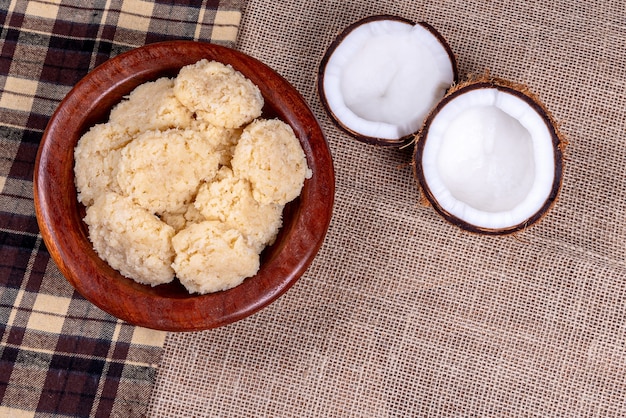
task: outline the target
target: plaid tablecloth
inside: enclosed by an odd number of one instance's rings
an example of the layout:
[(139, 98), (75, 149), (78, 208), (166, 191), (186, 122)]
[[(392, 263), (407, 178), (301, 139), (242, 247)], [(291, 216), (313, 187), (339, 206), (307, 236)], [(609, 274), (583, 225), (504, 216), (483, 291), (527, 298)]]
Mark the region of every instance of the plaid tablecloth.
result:
[(33, 207), (33, 170), (38, 145), (49, 118), (62, 98), (81, 77), (108, 58), (135, 47), (153, 42), (171, 39), (188, 39), (210, 41), (233, 47), (238, 33), (243, 2), (230, 0), (194, 2), (127, 0), (70, 1), (62, 0), (22, 1), (0, 1), (0, 374), (0, 417), (20, 417), (57, 415), (76, 416), (144, 416), (151, 393), (166, 334), (129, 325), (110, 316), (87, 302), (70, 287), (51, 260), (39, 234)]

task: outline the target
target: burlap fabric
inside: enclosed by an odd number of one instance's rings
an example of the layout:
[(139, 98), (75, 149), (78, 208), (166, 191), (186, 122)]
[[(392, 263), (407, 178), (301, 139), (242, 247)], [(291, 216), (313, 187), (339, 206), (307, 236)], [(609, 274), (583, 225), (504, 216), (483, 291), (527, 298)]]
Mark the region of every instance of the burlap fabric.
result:
[(240, 0), (205, 1), (201, 4), (174, 4), (162, 1), (63, 1), (0, 1), (0, 417), (68, 416), (75, 417), (132, 417), (145, 415), (166, 334), (129, 325), (101, 311), (78, 295), (61, 275), (43, 244), (34, 214), (32, 180), (37, 149), (48, 120), (58, 104), (71, 87), (90, 70), (110, 57), (143, 44), (168, 39), (197, 39), (233, 46), (240, 22)]
[[(524, 416), (626, 416), (626, 164), (626, 53), (626, 12), (621, 1), (395, 1), (294, 1), (250, 0), (246, 6), (238, 47), (274, 67), (305, 95), (325, 130), (335, 161), (337, 188), (334, 216), (324, 247), (304, 277), (278, 301), (256, 315), (224, 328), (199, 333), (168, 334), (149, 411), (150, 416), (271, 417)], [(564, 182), (558, 203), (541, 223), (515, 236), (495, 238), (466, 234), (443, 222), (431, 208), (418, 205), (419, 194), (408, 165), (410, 153), (372, 147), (355, 142), (335, 128), (321, 108), (315, 92), (316, 72), (322, 55), (336, 33), (360, 17), (387, 12), (431, 23), (447, 38), (458, 59), (461, 75), (488, 70), (495, 75), (528, 84), (545, 102), (569, 137)]]

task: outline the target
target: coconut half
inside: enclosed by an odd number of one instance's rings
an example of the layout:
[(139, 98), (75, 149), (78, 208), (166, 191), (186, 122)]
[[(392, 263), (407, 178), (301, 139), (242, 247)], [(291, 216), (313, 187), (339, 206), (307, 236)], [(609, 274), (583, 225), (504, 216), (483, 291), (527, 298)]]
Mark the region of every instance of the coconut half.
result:
[(341, 32), (328, 49), (321, 62), (318, 75), (318, 94), (324, 107), (337, 126), (357, 139), (367, 143), (392, 146), (401, 146), (413, 139), (413, 134), (419, 130), (429, 112), (441, 99), (457, 78), (457, 69), (455, 57), (445, 39), (431, 26), (423, 22), (417, 23), (397, 16), (379, 15), (366, 18), (351, 25)]
[(489, 234), (504, 234), (519, 231), (538, 221), (555, 202), (562, 180), (563, 158), (562, 149), (565, 143), (553, 118), (536, 96), (524, 86), (484, 75), (461, 84), (450, 90), (427, 118), (420, 133), (414, 155), (415, 174), (425, 198), (446, 220), (468, 231)]

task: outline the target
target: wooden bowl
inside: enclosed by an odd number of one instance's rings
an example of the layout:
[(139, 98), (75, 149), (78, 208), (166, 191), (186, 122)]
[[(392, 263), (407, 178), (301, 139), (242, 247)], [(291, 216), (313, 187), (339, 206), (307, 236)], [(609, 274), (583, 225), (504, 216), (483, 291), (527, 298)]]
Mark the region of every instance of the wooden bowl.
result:
[[(52, 257), (66, 278), (82, 296), (105, 311), (132, 324), (155, 329), (174, 331), (193, 331), (219, 327), (249, 316), (277, 299), (305, 272), (321, 246), (331, 219), (335, 184), (332, 158), (322, 131), (315, 117), (303, 98), (286, 80), (260, 61), (232, 49), (212, 44), (188, 41), (171, 41), (147, 45), (112, 58), (93, 70), (69, 92), (51, 118), (43, 136), (37, 157), (34, 181), (34, 194), (36, 214), (43, 239)], [(247, 77), (260, 88), (265, 100), (264, 117), (278, 117), (290, 125), (301, 143), (314, 176), (306, 180), (300, 196), (286, 206), (281, 230), (274, 245), (267, 247), (261, 255), (261, 266), (258, 274), (245, 280), (242, 284), (229, 290), (205, 295), (189, 294), (177, 280), (169, 284), (152, 287), (140, 284), (124, 277), (98, 257), (88, 238), (87, 228), (83, 221), (84, 207), (78, 203), (74, 180), (74, 148), (82, 134), (95, 124), (106, 121), (113, 106), (140, 84), (165, 76), (174, 77), (183, 66), (194, 63), (204, 58), (229, 64)]]

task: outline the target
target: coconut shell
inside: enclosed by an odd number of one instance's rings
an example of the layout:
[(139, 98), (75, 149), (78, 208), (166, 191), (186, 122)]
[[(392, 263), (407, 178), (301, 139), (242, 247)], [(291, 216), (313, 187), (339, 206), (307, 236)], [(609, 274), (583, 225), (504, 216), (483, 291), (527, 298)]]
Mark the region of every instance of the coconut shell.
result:
[[(505, 235), (522, 231), (541, 220), (555, 204), (562, 185), (563, 177), (564, 153), (567, 141), (561, 131), (560, 126), (549, 111), (536, 94), (532, 92), (528, 86), (492, 76), (487, 72), (480, 75), (471, 75), (464, 81), (451, 87), (445, 96), (428, 115), (421, 130), (416, 136), (416, 144), (413, 157), (413, 172), (422, 194), (421, 200), (426, 202), (431, 206), (448, 222), (466, 231), (474, 233), (492, 235)], [(537, 212), (521, 223), (505, 228), (493, 229), (485, 228), (470, 224), (443, 209), (431, 191), (426, 181), (421, 162), (425, 144), (428, 140), (429, 128), (435, 118), (443, 107), (451, 101), (463, 94), (475, 89), (492, 88), (514, 95), (527, 103), (541, 116), (549, 130), (552, 141), (554, 153), (555, 174), (550, 193), (545, 202)]]
[(317, 75), (317, 92), (322, 105), (333, 122), (339, 129), (360, 141), (368, 144), (386, 147), (401, 147), (411, 143), (414, 139), (415, 133), (410, 134), (398, 139), (386, 139), (367, 136), (358, 133), (344, 125), (336, 115), (332, 112), (323, 89), (324, 83), (324, 74), (329, 60), (332, 55), (341, 42), (354, 30), (361, 25), (375, 21), (386, 20), (398, 21), (412, 26), (419, 25), (428, 30), (441, 44), (447, 52), (451, 62), (454, 76), (453, 75), (454, 82), (458, 81), (458, 71), (456, 58), (451, 48), (443, 36), (432, 26), (425, 22), (415, 22), (407, 18), (391, 15), (383, 14), (370, 16), (353, 23), (338, 34), (332, 42), (321, 60)]

